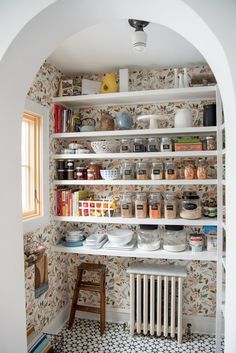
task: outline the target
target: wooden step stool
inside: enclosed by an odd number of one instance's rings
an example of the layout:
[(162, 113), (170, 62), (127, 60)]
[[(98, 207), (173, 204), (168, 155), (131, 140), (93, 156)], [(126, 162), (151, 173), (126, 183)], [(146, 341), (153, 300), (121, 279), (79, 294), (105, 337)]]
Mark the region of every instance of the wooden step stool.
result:
[[(87, 263), (81, 263), (78, 268), (77, 273), (77, 278), (75, 287), (73, 295), (72, 304), (69, 321), (69, 328), (71, 328), (73, 324), (76, 310), (100, 314), (100, 334), (103, 335), (105, 328), (105, 278), (106, 266), (101, 264)], [(100, 293), (100, 307), (94, 307), (82, 305), (77, 305), (80, 290), (95, 292)], [(85, 271), (98, 272), (100, 279), (99, 283), (91, 282), (82, 280), (83, 275)]]

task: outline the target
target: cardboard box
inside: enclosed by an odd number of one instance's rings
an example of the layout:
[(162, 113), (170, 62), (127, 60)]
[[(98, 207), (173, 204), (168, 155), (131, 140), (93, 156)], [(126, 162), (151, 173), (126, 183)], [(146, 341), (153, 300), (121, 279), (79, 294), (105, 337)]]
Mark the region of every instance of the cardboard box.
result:
[(200, 142), (196, 143), (175, 143), (175, 151), (201, 151), (202, 149), (202, 143)]

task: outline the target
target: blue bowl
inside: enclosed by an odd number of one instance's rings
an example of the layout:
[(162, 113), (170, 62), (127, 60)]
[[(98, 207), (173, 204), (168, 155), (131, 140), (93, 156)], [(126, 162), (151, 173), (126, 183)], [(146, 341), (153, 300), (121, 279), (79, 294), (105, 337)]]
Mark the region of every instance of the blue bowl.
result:
[(61, 240), (61, 244), (64, 246), (69, 247), (77, 247), (82, 246), (85, 239), (86, 238), (81, 239), (80, 241), (74, 242), (69, 242), (64, 239), (66, 238), (62, 238)]

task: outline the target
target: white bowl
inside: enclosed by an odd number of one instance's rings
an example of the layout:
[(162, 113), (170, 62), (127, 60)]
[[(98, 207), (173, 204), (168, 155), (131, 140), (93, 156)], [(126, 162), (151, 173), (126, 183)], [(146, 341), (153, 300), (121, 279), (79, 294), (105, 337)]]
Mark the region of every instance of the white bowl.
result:
[(118, 169), (113, 169), (109, 170), (100, 170), (101, 177), (105, 180), (111, 180), (120, 179), (120, 170)]
[(133, 236), (133, 232), (129, 230), (125, 229), (115, 229), (113, 230), (112, 230), (107, 233), (108, 239), (111, 243), (115, 244), (124, 245), (128, 244), (132, 239)]
[(113, 153), (117, 152), (119, 146), (119, 142), (112, 140), (108, 140), (104, 141), (93, 141), (91, 142), (91, 146), (95, 153)]

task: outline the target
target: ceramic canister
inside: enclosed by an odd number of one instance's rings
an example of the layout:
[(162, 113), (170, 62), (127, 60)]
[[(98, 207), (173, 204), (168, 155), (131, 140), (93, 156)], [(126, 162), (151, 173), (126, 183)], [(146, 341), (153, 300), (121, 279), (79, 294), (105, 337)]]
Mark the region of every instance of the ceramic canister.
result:
[(191, 127), (193, 126), (193, 122), (192, 113), (189, 109), (178, 109), (178, 110), (175, 116), (175, 128), (180, 128)]

